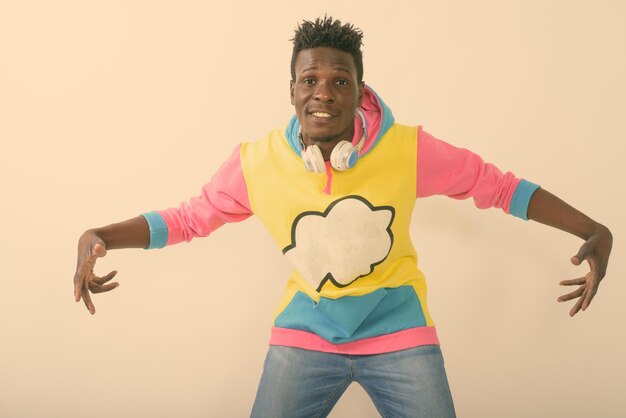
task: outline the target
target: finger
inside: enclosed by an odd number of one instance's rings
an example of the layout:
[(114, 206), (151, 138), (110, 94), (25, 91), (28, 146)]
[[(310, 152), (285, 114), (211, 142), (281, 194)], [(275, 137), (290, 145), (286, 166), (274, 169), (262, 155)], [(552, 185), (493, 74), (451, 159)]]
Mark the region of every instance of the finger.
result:
[(580, 277), (582, 278), (578, 278), (569, 280), (564, 280), (559, 283), (561, 285), (566, 286), (577, 285), (581, 285), (585, 284), (587, 280), (586, 279), (585, 277)]
[(92, 315), (95, 314), (95, 307), (92, 302), (89, 290), (89, 282), (84, 280), (84, 284), (82, 290), (82, 297), (85, 305), (89, 311)]
[(82, 291), (84, 284), (88, 279), (88, 277), (91, 273), (92, 266), (87, 259), (81, 262), (77, 267), (76, 272), (74, 278), (74, 296), (76, 302), (80, 301)]
[(76, 302), (80, 301), (81, 295), (81, 290), (83, 286), (84, 275), (82, 270), (80, 266), (76, 270), (74, 278), (74, 297)]
[(582, 311), (585, 311), (589, 306), (594, 297), (597, 292), (598, 287), (599, 283), (596, 281), (591, 284), (590, 283), (589, 290), (586, 294), (584, 300), (582, 304)]
[(89, 286), (90, 291), (93, 293), (100, 293), (107, 292), (116, 288), (119, 286), (119, 283), (115, 282), (109, 284), (103, 285), (98, 284), (93, 281), (92, 281)]
[(112, 271), (106, 275), (102, 277), (95, 277), (93, 281), (94, 282), (100, 285), (102, 285), (106, 283), (112, 279), (117, 273), (117, 271)]
[(557, 300), (558, 302), (562, 302), (566, 301), (582, 296), (583, 292), (585, 291), (585, 287), (581, 285), (581, 287), (571, 293), (560, 296)]
[(572, 308), (569, 313), (570, 317), (572, 317), (577, 313), (579, 312), (585, 295), (583, 291), (583, 294)]

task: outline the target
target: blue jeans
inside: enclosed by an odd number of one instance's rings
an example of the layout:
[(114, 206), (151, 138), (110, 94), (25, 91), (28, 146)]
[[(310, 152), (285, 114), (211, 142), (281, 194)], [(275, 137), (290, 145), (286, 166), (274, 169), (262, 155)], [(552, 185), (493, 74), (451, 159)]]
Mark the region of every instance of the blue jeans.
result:
[(397, 418), (401, 417), (412, 418), (416, 417), (439, 418), (455, 417), (454, 407), (444, 367), (444, 363), (439, 346), (428, 345), (395, 352), (375, 355), (345, 355), (319, 352), (280, 346), (270, 346), (251, 416), (265, 418), (295, 418), (326, 417), (350, 384), (355, 381), (361, 385), (370, 397), (381, 416)]

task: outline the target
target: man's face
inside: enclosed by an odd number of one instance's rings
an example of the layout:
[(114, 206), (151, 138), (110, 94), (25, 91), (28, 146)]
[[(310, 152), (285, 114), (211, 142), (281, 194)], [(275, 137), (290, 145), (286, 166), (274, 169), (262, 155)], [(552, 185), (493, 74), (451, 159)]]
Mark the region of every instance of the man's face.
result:
[(351, 141), (354, 133), (354, 121), (355, 109), (361, 102), (363, 91), (363, 83), (357, 82), (357, 72), (354, 59), (350, 53), (327, 47), (318, 47), (300, 51), (295, 62), (295, 79), (290, 83), (291, 102), (295, 107), (296, 114), (301, 126), (302, 135), (306, 143), (319, 142), (337, 142), (341, 140)]

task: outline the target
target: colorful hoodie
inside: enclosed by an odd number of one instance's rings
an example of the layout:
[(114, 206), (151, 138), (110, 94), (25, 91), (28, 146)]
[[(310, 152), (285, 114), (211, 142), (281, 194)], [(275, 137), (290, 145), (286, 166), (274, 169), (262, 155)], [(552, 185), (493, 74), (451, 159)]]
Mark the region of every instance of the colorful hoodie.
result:
[[(524, 219), (531, 196), (538, 186), (497, 169), (469, 151), (454, 147), (433, 137), (419, 127), (410, 127), (396, 123), (390, 110), (368, 86), (361, 107), (366, 119), (368, 136), (355, 168), (342, 172), (334, 170), (327, 161), (325, 175), (307, 172), (301, 159), (298, 137), (299, 123), (294, 116), (285, 131), (276, 130), (260, 141), (240, 144), (203, 189), (201, 195), (175, 208), (145, 214), (151, 229), (151, 248), (158, 248), (209, 234), (224, 223), (240, 221), (254, 214), (259, 217), (294, 268), (274, 318), (270, 344), (343, 354), (374, 354), (439, 343), (434, 324), (427, 307), (427, 289), (424, 276), (417, 266), (417, 255), (409, 237), (409, 227), (416, 198), (439, 194), (461, 199), (472, 197), (478, 208), (496, 207)], [(355, 117), (355, 144), (362, 137), (361, 120)]]

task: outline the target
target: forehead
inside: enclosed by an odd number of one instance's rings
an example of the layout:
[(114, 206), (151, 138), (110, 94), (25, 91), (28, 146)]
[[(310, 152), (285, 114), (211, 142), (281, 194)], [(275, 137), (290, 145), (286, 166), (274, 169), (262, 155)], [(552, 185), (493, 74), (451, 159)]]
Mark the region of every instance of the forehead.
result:
[(296, 73), (301, 73), (305, 71), (320, 69), (324, 69), (341, 70), (349, 72), (356, 75), (356, 65), (353, 57), (350, 53), (333, 48), (327, 47), (315, 47), (317, 48), (305, 49), (299, 52), (295, 62), (295, 67)]

